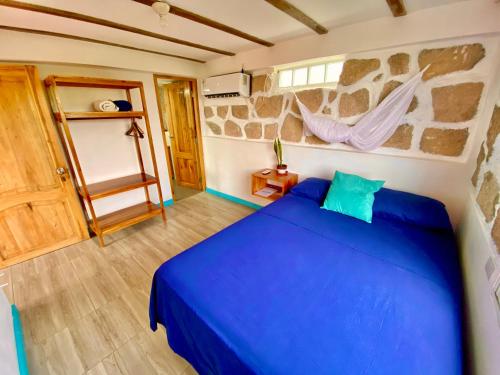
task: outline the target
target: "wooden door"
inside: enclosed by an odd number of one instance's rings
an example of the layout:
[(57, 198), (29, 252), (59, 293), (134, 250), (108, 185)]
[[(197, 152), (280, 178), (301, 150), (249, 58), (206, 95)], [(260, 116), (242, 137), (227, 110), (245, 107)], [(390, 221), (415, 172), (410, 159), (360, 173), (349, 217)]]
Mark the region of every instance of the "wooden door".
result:
[(171, 138), (173, 160), (175, 175), (175, 179), (178, 185), (189, 187), (197, 189), (201, 189), (201, 183), (198, 158), (197, 153), (196, 131), (192, 96), (189, 81), (180, 81), (164, 85), (165, 100), (167, 101), (167, 109), (169, 121), (168, 126)]
[(32, 66), (0, 66), (0, 267), (10, 265), (80, 241), (88, 237), (88, 232), (81, 208), (73, 187), (52, 120), (44, 93), (36, 68)]

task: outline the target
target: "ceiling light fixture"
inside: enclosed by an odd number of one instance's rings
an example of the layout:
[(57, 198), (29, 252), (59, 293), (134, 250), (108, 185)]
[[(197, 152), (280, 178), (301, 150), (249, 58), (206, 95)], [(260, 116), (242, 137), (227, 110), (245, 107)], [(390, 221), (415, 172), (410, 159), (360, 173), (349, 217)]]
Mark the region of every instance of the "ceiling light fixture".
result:
[(167, 14), (168, 16), (170, 10), (170, 6), (166, 1), (162, 0), (163, 1), (158, 1), (154, 2), (151, 6), (155, 12), (159, 15), (160, 19), (160, 26), (165, 27), (167, 24)]

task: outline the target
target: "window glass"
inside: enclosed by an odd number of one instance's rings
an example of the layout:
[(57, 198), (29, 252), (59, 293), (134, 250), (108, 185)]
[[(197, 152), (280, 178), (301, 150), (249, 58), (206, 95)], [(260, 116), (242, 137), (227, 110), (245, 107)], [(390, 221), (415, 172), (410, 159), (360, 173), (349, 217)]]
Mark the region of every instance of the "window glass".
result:
[(316, 84), (323, 83), (325, 80), (325, 66), (326, 65), (323, 64), (319, 65), (310, 66), (309, 71), (308, 83), (311, 84)]
[(306, 85), (307, 83), (308, 68), (306, 67), (302, 68), (294, 69), (293, 74), (293, 86), (297, 86)]
[(343, 66), (343, 61), (336, 61), (334, 62), (327, 62), (319, 64), (318, 63), (294, 68), (293, 67), (278, 71), (278, 87), (282, 88), (309, 86), (316, 86), (324, 84), (329, 84), (325, 86), (338, 83)]
[(340, 62), (336, 62), (327, 64), (326, 73), (326, 82), (338, 82), (339, 80), (340, 75), (342, 71), (343, 63), (343, 61), (338, 61)]
[(292, 74), (293, 76), (292, 70), (284, 70), (279, 72), (279, 87), (288, 87), (292, 86)]

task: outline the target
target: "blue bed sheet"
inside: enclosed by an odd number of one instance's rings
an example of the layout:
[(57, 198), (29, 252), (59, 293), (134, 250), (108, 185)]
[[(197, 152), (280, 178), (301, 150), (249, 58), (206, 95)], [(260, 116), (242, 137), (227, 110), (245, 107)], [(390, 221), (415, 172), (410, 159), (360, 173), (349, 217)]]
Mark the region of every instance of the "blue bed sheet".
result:
[(188, 360), (200, 374), (400, 374), (452, 375), (462, 373), (461, 318), (461, 284), (454, 236), (451, 230), (432, 230), (398, 221), (374, 217), (372, 225), (334, 212), (320, 210), (318, 202), (290, 194), (240, 221), (164, 263), (154, 275), (150, 301), (151, 328), (156, 330), (158, 322), (166, 327), (169, 343), (173, 350)]

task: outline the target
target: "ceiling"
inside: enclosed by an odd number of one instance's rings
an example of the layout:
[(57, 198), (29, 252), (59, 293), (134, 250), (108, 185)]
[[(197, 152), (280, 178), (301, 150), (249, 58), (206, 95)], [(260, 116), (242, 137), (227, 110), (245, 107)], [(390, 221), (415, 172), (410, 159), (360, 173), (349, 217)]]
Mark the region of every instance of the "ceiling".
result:
[[(255, 48), (269, 48), (223, 31), (172, 14), (168, 14), (168, 24), (164, 27), (160, 26), (158, 15), (148, 6), (132, 0), (26, 0), (22, 3), (36, 4), (78, 13), (107, 20), (175, 38), (234, 53)], [(314, 34), (313, 30), (263, 0), (168, 0), (171, 4), (273, 43), (300, 36)], [(87, 22), (21, 9), (17, 9), (0, 5), (0, 25), (49, 31), (90, 38), (207, 61), (222, 56), (218, 53), (175, 43)], [(331, 29), (345, 25), (382, 17), (393, 17), (385, 0), (289, 0), (289, 2), (327, 29)], [(408, 14), (426, 8), (448, 4), (458, 0), (404, 0)]]

